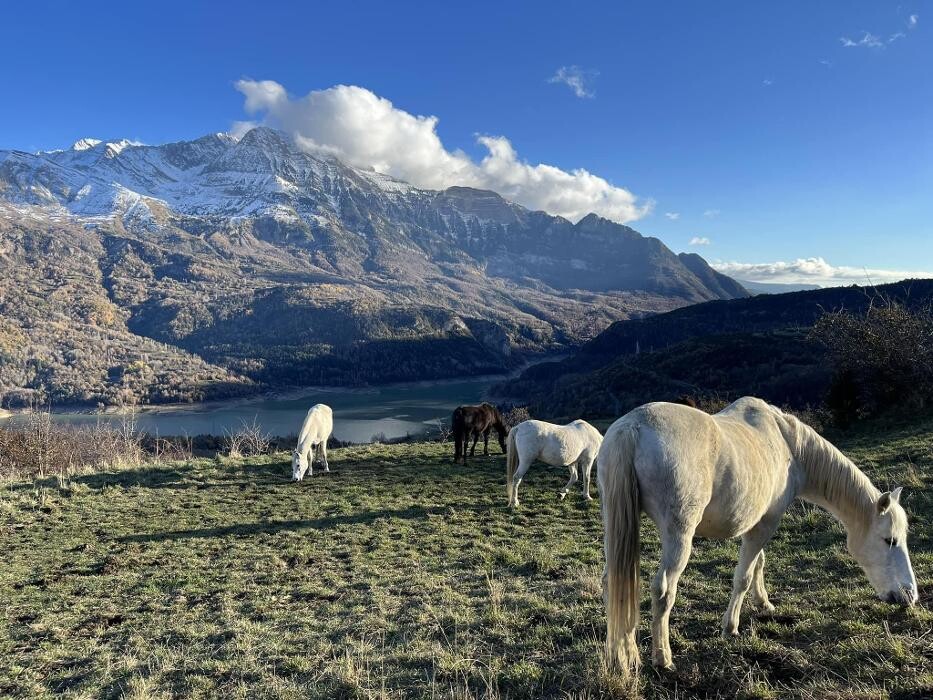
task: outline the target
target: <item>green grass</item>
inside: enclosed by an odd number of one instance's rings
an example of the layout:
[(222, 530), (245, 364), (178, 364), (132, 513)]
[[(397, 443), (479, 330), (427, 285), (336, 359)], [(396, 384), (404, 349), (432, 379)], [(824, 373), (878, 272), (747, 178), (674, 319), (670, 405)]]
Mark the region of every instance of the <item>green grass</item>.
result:
[[(634, 686), (606, 673), (601, 660), (604, 620), (601, 599), (601, 531), (598, 503), (584, 504), (577, 490), (560, 503), (555, 496), (567, 473), (537, 464), (528, 475), (519, 512), (506, 510), (502, 456), (476, 460), (466, 469), (449, 465), (450, 445), (424, 444), (358, 447), (332, 451), (332, 472), (291, 484), (285, 454), (232, 463), (204, 460), (153, 468), (0, 485), (0, 697), (126, 697), (387, 698), (406, 697), (593, 698), (628, 695), (662, 698), (716, 697), (777, 698), (929, 698), (933, 692), (933, 643), (931, 525), (933, 518), (933, 424), (921, 429), (876, 431), (840, 442), (881, 487), (903, 482), (912, 525), (911, 544), (922, 604), (907, 612), (877, 601), (857, 565), (846, 555), (843, 531), (829, 516), (810, 506), (794, 506), (770, 547), (766, 581), (777, 611), (772, 618), (743, 615), (740, 641), (723, 641), (718, 634), (737, 554), (737, 542), (697, 541), (672, 618), (672, 643), (679, 672), (659, 675), (646, 665)], [(652, 574), (659, 552), (654, 527), (643, 520), (645, 578)], [(640, 635), (643, 657), (648, 658), (648, 612), (645, 600)]]

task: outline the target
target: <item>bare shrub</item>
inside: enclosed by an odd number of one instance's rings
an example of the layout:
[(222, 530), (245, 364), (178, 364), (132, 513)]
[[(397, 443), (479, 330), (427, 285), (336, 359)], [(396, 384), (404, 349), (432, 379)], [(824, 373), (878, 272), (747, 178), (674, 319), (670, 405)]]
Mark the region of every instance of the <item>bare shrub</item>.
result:
[(917, 411), (929, 407), (933, 401), (933, 314), (929, 308), (912, 310), (896, 302), (882, 299), (863, 314), (840, 311), (824, 313), (813, 327), (810, 337), (825, 345), (835, 374), (826, 400), (835, 423), (844, 427), (859, 418), (872, 416), (891, 410)]
[(514, 406), (503, 413), (503, 419), (507, 428), (511, 429), (514, 426), (531, 418), (529, 410), (527, 406)]
[(452, 426), (447, 422), (440, 419), (435, 420), (436, 430), (436, 441), (440, 443), (445, 443), (450, 442), (452, 435)]
[(231, 458), (249, 457), (265, 454), (269, 451), (270, 443), (270, 436), (263, 430), (256, 417), (249, 423), (242, 419), (240, 428), (233, 432), (227, 431), (225, 441), (227, 456)]
[(161, 438), (156, 435), (146, 447), (153, 460), (157, 462), (174, 461), (188, 461), (193, 457), (194, 451), (194, 442), (192, 438), (187, 436), (176, 438)]
[(54, 423), (49, 407), (39, 407), (34, 404), (28, 411), (0, 425), (0, 477), (44, 477), (56, 475), (62, 477), (90, 468), (138, 466), (147, 457), (142, 447), (141, 436), (136, 430), (134, 414), (128, 417), (117, 427), (102, 422), (92, 425), (74, 426)]

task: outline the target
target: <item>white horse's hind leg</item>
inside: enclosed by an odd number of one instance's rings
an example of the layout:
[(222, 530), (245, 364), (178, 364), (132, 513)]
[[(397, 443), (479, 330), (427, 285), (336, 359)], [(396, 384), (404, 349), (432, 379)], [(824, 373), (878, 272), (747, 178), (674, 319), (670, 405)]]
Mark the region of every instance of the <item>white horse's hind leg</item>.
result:
[(329, 473), (329, 466), (327, 458), (327, 440), (325, 439), (321, 444), (321, 451), (322, 459), (324, 467), (324, 471)]
[(755, 577), (755, 568), (763, 547), (773, 534), (775, 527), (771, 524), (763, 521), (743, 536), (740, 551), (739, 561), (734, 574), (732, 596), (723, 618), (722, 627), (722, 636), (737, 636), (742, 603)]
[(662, 536), (661, 563), (652, 583), (652, 662), (655, 667), (674, 670), (669, 638), (669, 620), (671, 609), (675, 603), (678, 581), (690, 557), (694, 528), (676, 532), (669, 527)]
[(751, 593), (753, 604), (762, 611), (768, 613), (774, 612), (775, 608), (769, 599), (764, 583), (765, 553), (763, 549), (759, 554), (755, 565)]
[(511, 505), (516, 508), (519, 504), (518, 495), (518, 489), (523, 477), (530, 467), (534, 459), (525, 456), (519, 451), (519, 465), (513, 477), (513, 499)]
[(592, 496), (590, 494), (590, 480), (592, 468), (595, 461), (595, 454), (594, 456), (586, 458), (583, 471), (583, 492), (586, 500), (592, 500)]
[(559, 493), (560, 500), (563, 500), (572, 487), (578, 480), (578, 467), (576, 462), (569, 465), (570, 474), (570, 478), (566, 485)]

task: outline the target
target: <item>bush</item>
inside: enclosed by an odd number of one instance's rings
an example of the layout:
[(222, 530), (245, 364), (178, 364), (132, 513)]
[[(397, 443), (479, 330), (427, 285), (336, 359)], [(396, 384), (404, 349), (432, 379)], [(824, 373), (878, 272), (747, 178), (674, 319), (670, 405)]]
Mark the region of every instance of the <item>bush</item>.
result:
[(845, 427), (857, 419), (894, 411), (918, 411), (929, 407), (933, 401), (933, 315), (929, 307), (912, 310), (896, 302), (882, 300), (862, 314), (840, 311), (826, 313), (818, 319), (810, 335), (828, 349), (833, 375), (826, 402), (836, 424)]
[(228, 457), (235, 458), (256, 456), (266, 454), (270, 448), (270, 437), (263, 429), (255, 416), (252, 422), (241, 421), (241, 427), (234, 432), (228, 432), (224, 441)]
[(529, 410), (527, 406), (513, 406), (508, 410), (503, 412), (503, 419), (507, 428), (511, 429), (516, 425), (531, 418)]
[(136, 466), (143, 462), (146, 456), (142, 447), (141, 436), (136, 430), (134, 414), (130, 414), (119, 427), (104, 423), (87, 426), (74, 426), (57, 424), (52, 419), (50, 411), (33, 407), (14, 423), (10, 421), (0, 424), (0, 477), (45, 477), (55, 475), (62, 477), (86, 469), (106, 467), (123, 467)]

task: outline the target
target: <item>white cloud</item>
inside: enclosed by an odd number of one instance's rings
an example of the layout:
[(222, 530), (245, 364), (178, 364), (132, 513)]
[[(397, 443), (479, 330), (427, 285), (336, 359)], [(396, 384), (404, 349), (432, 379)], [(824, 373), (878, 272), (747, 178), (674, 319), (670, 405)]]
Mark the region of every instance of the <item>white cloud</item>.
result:
[(455, 185), (490, 189), (529, 208), (543, 210), (575, 221), (592, 212), (621, 223), (637, 220), (652, 211), (653, 201), (639, 199), (633, 193), (583, 169), (568, 171), (546, 164), (530, 164), (520, 159), (509, 140), (502, 136), (477, 135), (477, 140), (488, 152), (478, 163), (461, 150), (447, 150), (436, 132), (438, 118), (434, 116), (416, 116), (396, 107), (389, 101), (362, 87), (341, 85), (311, 92), (300, 98), (290, 97), (283, 86), (273, 81), (239, 80), (235, 86), (245, 97), (245, 108), (250, 114), (263, 114), (264, 122), (290, 134), (299, 146), (311, 152), (333, 155), (351, 166), (373, 169), (423, 188), (440, 189)]
[(716, 262), (710, 264), (718, 271), (737, 278), (755, 282), (796, 283), (807, 283), (825, 286), (838, 286), (852, 284), (878, 284), (898, 281), (909, 278), (933, 278), (933, 272), (874, 269), (846, 266), (833, 266), (821, 257), (795, 259), (794, 261), (782, 261), (766, 263)]
[(257, 122), (247, 120), (243, 121), (234, 121), (228, 133), (232, 137), (238, 141), (249, 131), (259, 125)]
[(663, 215), (670, 220), (675, 221), (679, 219), (680, 217), (680, 213), (678, 212), (667, 212)]
[(826, 59), (822, 59), (818, 62), (828, 68), (831, 68), (833, 64), (831, 60)]
[(907, 26), (911, 29), (915, 28), (917, 25), (920, 17), (916, 14), (911, 14), (908, 19)]
[(861, 39), (855, 40), (848, 37), (840, 37), (840, 40), (843, 46), (849, 48), (855, 47), (874, 48), (881, 48), (885, 45), (877, 36), (865, 30)]
[(708, 218), (712, 218), (717, 217), (721, 213), (719, 209), (708, 209), (703, 212), (703, 216)]
[(889, 36), (887, 41), (889, 44), (900, 39), (906, 38), (906, 34), (903, 32), (898, 32)]
[(762, 85), (766, 87), (773, 85), (773, 80), (769, 79), (765, 79), (762, 81)]
[(694, 246), (706, 246), (711, 245), (711, 240), (706, 237), (698, 237), (694, 236), (689, 242), (689, 245)]
[(566, 84), (574, 93), (579, 98), (591, 98), (595, 97), (595, 92), (592, 85), (598, 75), (598, 71), (581, 69), (578, 65), (561, 66), (548, 81), (550, 83)]

